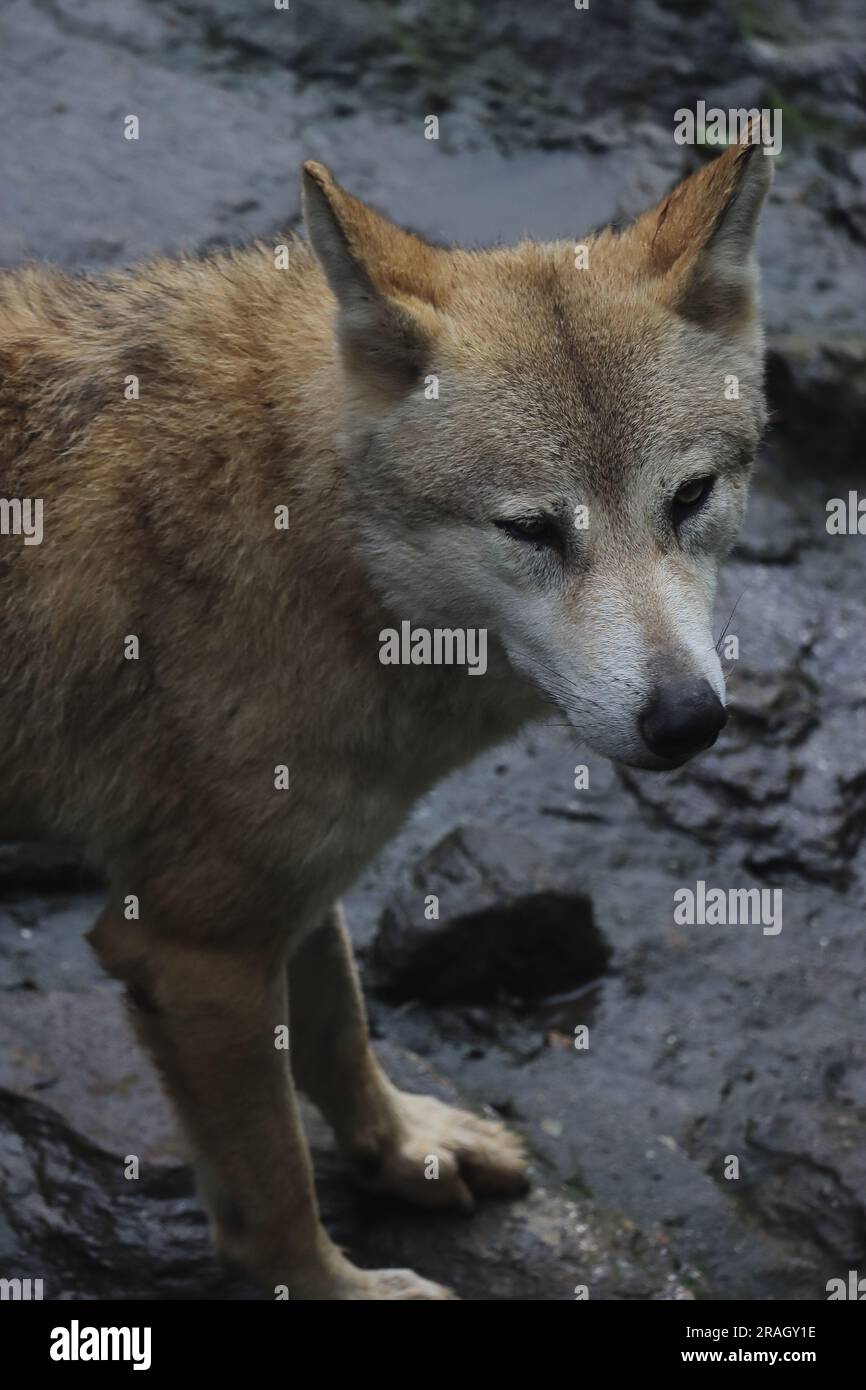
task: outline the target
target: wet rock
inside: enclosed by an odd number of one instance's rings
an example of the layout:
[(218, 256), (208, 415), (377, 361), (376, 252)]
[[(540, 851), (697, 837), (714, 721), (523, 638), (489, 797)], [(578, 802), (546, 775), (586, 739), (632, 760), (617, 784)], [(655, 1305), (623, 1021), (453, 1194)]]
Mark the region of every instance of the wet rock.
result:
[[(42, 1278), (45, 1299), (249, 1299), (263, 1296), (253, 1287), (222, 1269), (211, 1254), (206, 1219), (194, 1195), (191, 1171), (183, 1166), (145, 1171), (136, 1183), (125, 1181), (119, 1156), (107, 1154), (71, 1131), (46, 1106), (0, 1091), (0, 1267), (4, 1278)], [(336, 1159), (314, 1148), (323, 1219), (331, 1233), (362, 1267), (414, 1267), (472, 1300), (571, 1300), (575, 1284), (586, 1284), (592, 1299), (686, 1300), (694, 1296), (687, 1280), (700, 1284), (694, 1273), (678, 1274), (663, 1241), (615, 1214), (591, 1212), (586, 1204), (539, 1187), (520, 1205), (487, 1204), (473, 1217), (420, 1215), (357, 1195), (347, 1186)]]
[(594, 924), (591, 899), (568, 882), (560, 867), (547, 862), (538, 844), (527, 838), (482, 828), (461, 828), (448, 835), (411, 869), (383, 912), (370, 960), (382, 988), (395, 998), (416, 998), (431, 1002), (486, 1002), (504, 997), (529, 1001), (576, 988), (603, 974), (610, 952)]
[(99, 895), (54, 895), (37, 898), (17, 894), (0, 902), (0, 990), (77, 989), (92, 982), (101, 972), (84, 934), (93, 924), (104, 899)]
[(45, 1299), (207, 1298), (252, 1296), (252, 1291), (222, 1274), (209, 1250), (206, 1218), (194, 1198), (189, 1170), (145, 1169), (137, 1182), (124, 1179), (122, 1156), (105, 1153), (62, 1122), (55, 1112), (38, 1102), (0, 1090), (0, 1262), (5, 1278), (42, 1278)]
[(808, 543), (812, 540), (814, 528), (791, 505), (790, 495), (784, 497), (775, 495), (764, 489), (755, 489), (752, 494), (745, 524), (734, 550), (735, 557), (752, 563), (786, 565), (794, 562)]
[[(70, 1008), (70, 996), (47, 996), (40, 1017), (30, 1017), (31, 1041), (53, 1035), (66, 1069), (56, 1088), (35, 1073), (23, 1046), (16, 1061), (4, 1048), (6, 1063), (0, 1082), (0, 1274), (6, 1278), (42, 1278), (45, 1299), (249, 1299), (263, 1296), (240, 1277), (221, 1268), (211, 1253), (206, 1218), (194, 1194), (192, 1173), (172, 1155), (172, 1122), (144, 1058), (106, 1106), (107, 1072), (117, 1071), (116, 1057), (130, 1057), (130, 1035), (117, 997), (99, 989), (84, 1001), (101, 1018), (102, 1040), (83, 1079), (74, 1075), (85, 1033), (88, 1050), (94, 1042), (87, 1009)], [(572, 1299), (574, 1284), (587, 1284), (592, 1298), (686, 1299), (701, 1282), (694, 1270), (680, 1270), (657, 1231), (644, 1231), (615, 1211), (601, 1211), (541, 1183), (527, 1201), (484, 1204), (470, 1221), (461, 1215), (433, 1217), (355, 1193), (347, 1183), (323, 1124), (307, 1109), (323, 1219), (331, 1233), (362, 1267), (413, 1267), (452, 1286), (466, 1299)], [(457, 1090), (410, 1056), (392, 1048), (387, 1059), (391, 1073), (404, 1084), (459, 1100)], [(139, 1177), (126, 1178), (130, 1154), (140, 1159)], [(149, 1147), (139, 1144), (145, 1116), (152, 1140)], [(91, 1131), (101, 1132), (101, 1143), (93, 1143)]]
[(777, 414), (776, 427), (789, 439), (795, 441), (801, 455), (813, 449), (817, 458), (833, 460), (834, 469), (847, 468), (862, 474), (864, 447), (866, 443), (866, 339), (856, 336), (829, 338), (819, 336), (777, 335), (771, 343), (767, 365), (767, 386), (771, 402)]
[[(804, 1062), (801, 1092), (789, 1094), (778, 1084), (785, 1073), (785, 1055), (771, 1037), (740, 1055), (728, 1068), (720, 1112), (697, 1127), (688, 1144), (695, 1157), (702, 1157), (731, 1198), (766, 1229), (780, 1234), (795, 1228), (822, 1253), (821, 1267), (830, 1278), (866, 1261), (866, 1150), (861, 1139), (866, 1125), (866, 1060), (851, 1043), (837, 1042), (817, 1048)], [(727, 1181), (721, 1176), (725, 1151), (738, 1159), (739, 1172), (736, 1180)]]

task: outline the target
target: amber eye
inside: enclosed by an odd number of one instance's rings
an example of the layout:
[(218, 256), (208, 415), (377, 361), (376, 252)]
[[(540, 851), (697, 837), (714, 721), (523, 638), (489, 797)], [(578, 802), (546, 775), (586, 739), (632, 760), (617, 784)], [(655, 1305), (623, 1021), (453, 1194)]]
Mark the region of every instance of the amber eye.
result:
[(682, 485), (675, 493), (672, 504), (672, 518), (675, 526), (679, 525), (684, 519), (700, 510), (712, 490), (715, 480), (713, 476), (705, 476), (690, 480)]

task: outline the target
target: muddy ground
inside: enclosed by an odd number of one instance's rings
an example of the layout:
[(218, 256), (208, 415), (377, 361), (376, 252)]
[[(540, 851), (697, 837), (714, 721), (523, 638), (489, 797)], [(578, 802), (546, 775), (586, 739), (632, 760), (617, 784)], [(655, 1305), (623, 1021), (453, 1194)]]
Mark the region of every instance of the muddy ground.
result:
[[(713, 752), (671, 778), (617, 773), (554, 726), (537, 728), (440, 786), (347, 900), (365, 974), (375, 1035), (397, 1078), (500, 1112), (527, 1137), (537, 1185), (529, 1202), (489, 1207), (474, 1218), (427, 1219), (352, 1196), (314, 1116), (310, 1116), (326, 1221), (361, 1263), (410, 1264), (474, 1299), (569, 1299), (580, 1283), (596, 1298), (823, 1299), (827, 1279), (866, 1266), (866, 948), (866, 539), (827, 536), (825, 501), (862, 486), (866, 368), (866, 61), (858, 0), (821, 5), (612, 0), (579, 13), (566, 4), (292, 2), (290, 11), (230, 0), (6, 0), (0, 18), (0, 264), (41, 257), (71, 268), (120, 266), (154, 251), (227, 243), (298, 223), (298, 162), (323, 158), (350, 188), (432, 237), (478, 244), (524, 235), (572, 235), (631, 216), (705, 156), (672, 143), (673, 110), (693, 103), (782, 106), (785, 143), (761, 236), (774, 425), (762, 454), (747, 528), (721, 585), (717, 620), (740, 639), (730, 679), (732, 722)], [(149, 1069), (131, 1043), (116, 987), (102, 977), (82, 936), (101, 899), (70, 857), (12, 845), (0, 851), (0, 1274), (43, 1278), (46, 1297), (253, 1297), (214, 1264), (173, 1127)], [(710, 885), (783, 889), (783, 929), (675, 926), (672, 893), (700, 878)], [(443, 906), (435, 932), (411, 906), (432, 882)], [(140, 141), (121, 138), (126, 114), (140, 116)], [(590, 790), (573, 790), (574, 765), (589, 766)], [(123, 1158), (141, 1157), (139, 1182), (124, 1179)], [(426, 115), (440, 116), (440, 140), (424, 140)], [(574, 1027), (589, 1025), (589, 1048), (574, 1049)]]

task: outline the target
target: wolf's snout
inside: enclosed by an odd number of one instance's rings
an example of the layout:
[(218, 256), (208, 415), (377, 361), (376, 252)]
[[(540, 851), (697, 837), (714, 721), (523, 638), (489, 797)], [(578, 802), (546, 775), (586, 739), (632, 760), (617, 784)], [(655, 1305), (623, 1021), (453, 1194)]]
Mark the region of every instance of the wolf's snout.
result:
[(678, 681), (657, 686), (640, 719), (640, 729), (646, 744), (655, 755), (666, 760), (683, 759), (710, 747), (727, 721), (727, 712), (706, 679), (684, 682)]

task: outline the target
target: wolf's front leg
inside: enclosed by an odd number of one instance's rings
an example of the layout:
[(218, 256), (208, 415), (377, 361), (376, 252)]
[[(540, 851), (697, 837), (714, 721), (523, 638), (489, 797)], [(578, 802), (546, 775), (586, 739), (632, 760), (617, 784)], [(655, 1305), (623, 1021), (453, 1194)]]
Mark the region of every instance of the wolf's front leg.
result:
[(386, 1300), (437, 1300), (451, 1297), (448, 1291), (406, 1270), (361, 1271), (347, 1261), (320, 1225), (309, 1155), (298, 1113), (285, 1047), (275, 1046), (288, 1020), (285, 960), (221, 946), (180, 943), (163, 920), (157, 930), (143, 921), (131, 923), (109, 906), (89, 937), (107, 969), (127, 984), (135, 1029), (157, 1064), (192, 1145), (202, 1189), (210, 1210), (217, 1250), (236, 1261), (269, 1293), (284, 1285), (291, 1299)]
[(318, 930), (307, 937), (291, 957), (289, 969), (292, 1024), (291, 1047), (292, 1068), (299, 1087), (314, 1101), (334, 1130), (339, 1145), (364, 1187), (432, 1207), (472, 1209), (475, 1195), (520, 1195), (527, 1190), (526, 1161), (519, 1141), (497, 1122), (483, 1119), (429, 1097), (398, 1091), (383, 1073), (370, 1046), (365, 1012), (348, 937), (338, 907)]

